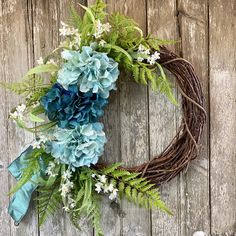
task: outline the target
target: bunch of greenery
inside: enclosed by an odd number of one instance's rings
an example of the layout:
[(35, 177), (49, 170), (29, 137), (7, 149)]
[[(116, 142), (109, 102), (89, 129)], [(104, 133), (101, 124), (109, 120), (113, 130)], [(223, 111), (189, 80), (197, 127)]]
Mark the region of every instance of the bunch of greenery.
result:
[[(172, 41), (166, 41), (155, 38), (150, 35), (144, 36), (142, 31), (134, 21), (120, 14), (115, 13), (107, 16), (104, 10), (106, 5), (100, 0), (98, 0), (96, 4), (88, 8), (84, 6), (80, 6), (85, 9), (85, 13), (82, 18), (78, 15), (74, 8), (71, 9), (71, 19), (66, 27), (73, 27), (79, 35), (79, 43), (74, 42), (70, 35), (63, 43), (43, 60), (43, 63), (30, 70), (25, 76), (21, 82), (6, 84), (1, 84), (6, 88), (19, 95), (23, 96), (26, 100), (25, 116), (33, 123), (31, 127), (28, 126), (28, 122), (21, 117), (16, 115), (12, 116), (18, 126), (31, 132), (40, 133), (48, 132), (52, 127), (56, 125), (56, 122), (48, 122), (40, 116), (45, 112), (43, 107), (39, 103), (41, 97), (44, 96), (57, 80), (57, 75), (61, 65), (60, 50), (76, 48), (79, 51), (83, 46), (92, 45), (96, 45), (96, 51), (105, 53), (119, 63), (119, 67), (132, 74), (135, 82), (147, 85), (150, 84), (153, 91), (159, 91), (167, 96), (173, 104), (177, 104), (172, 92), (172, 86), (163, 69), (156, 59), (150, 63), (150, 54), (158, 53), (162, 45), (173, 43)], [(79, 228), (79, 221), (82, 216), (87, 216), (92, 223), (95, 229), (96, 235), (102, 235), (102, 231), (99, 223), (100, 215), (99, 203), (101, 187), (98, 180), (93, 176), (103, 176), (107, 183), (114, 192), (113, 197), (118, 190), (118, 196), (112, 199), (118, 203), (122, 197), (125, 197), (139, 206), (150, 208), (158, 208), (170, 214), (172, 214), (161, 200), (157, 187), (146, 179), (141, 177), (141, 173), (131, 173), (122, 169), (121, 164), (117, 163), (102, 169), (97, 169), (94, 165), (90, 168), (86, 167), (81, 167), (69, 173), (69, 183), (75, 183), (70, 188), (70, 199), (73, 199), (73, 208), (67, 207), (69, 199), (61, 194), (65, 179), (65, 173), (70, 168), (68, 165), (56, 163), (51, 155), (46, 153), (45, 149), (43, 147), (36, 149), (27, 157), (27, 161), (20, 180), (10, 193), (15, 193), (29, 181), (32, 181), (32, 176), (40, 172), (42, 172), (36, 181), (38, 194), (36, 199), (38, 203), (39, 218), (40, 226), (51, 215), (63, 206), (69, 214), (72, 221), (77, 228)], [(96, 35), (98, 26), (104, 25), (105, 19), (107, 19), (110, 29), (105, 31), (97, 38)], [(58, 63), (49, 63), (52, 57)], [(46, 171), (42, 171), (42, 163), (46, 167)], [(51, 165), (50, 174), (47, 168)], [(34, 126), (34, 123), (42, 123)], [(142, 52), (147, 49), (147, 53)], [(13, 114), (17, 109), (13, 109)]]

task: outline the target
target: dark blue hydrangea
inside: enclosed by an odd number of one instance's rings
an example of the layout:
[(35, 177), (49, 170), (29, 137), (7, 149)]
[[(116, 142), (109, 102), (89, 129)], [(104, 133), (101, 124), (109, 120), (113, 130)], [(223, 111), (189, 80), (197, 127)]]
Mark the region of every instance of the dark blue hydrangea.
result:
[(60, 84), (56, 83), (47, 93), (46, 95), (41, 98), (41, 103), (45, 110), (46, 115), (48, 116), (49, 120), (58, 122), (57, 125), (61, 128), (69, 128), (73, 129), (79, 125), (91, 122), (97, 122), (98, 118), (102, 116), (104, 112), (103, 113), (103, 108), (107, 103), (107, 99), (103, 98), (97, 94), (90, 92), (83, 93), (79, 91), (77, 85), (72, 85), (68, 87), (68, 90), (64, 89)]

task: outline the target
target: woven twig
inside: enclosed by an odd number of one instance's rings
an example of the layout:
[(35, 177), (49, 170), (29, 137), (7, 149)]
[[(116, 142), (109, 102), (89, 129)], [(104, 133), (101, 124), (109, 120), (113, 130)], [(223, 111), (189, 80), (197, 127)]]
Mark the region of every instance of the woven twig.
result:
[[(176, 135), (164, 151), (159, 155), (152, 158), (149, 162), (141, 164), (142, 165), (131, 167), (122, 167), (122, 168), (132, 172), (142, 172), (142, 176), (147, 178), (152, 182), (159, 185), (169, 181), (177, 175), (188, 166), (190, 161), (196, 158), (198, 153), (198, 146), (206, 118), (206, 113), (203, 107), (204, 99), (200, 81), (194, 70), (193, 66), (186, 60), (178, 56), (164, 47), (161, 47), (161, 56), (160, 64), (169, 71), (176, 77), (177, 82), (182, 98), (182, 122)], [(99, 164), (95, 167), (100, 168), (104, 167), (104, 164)]]

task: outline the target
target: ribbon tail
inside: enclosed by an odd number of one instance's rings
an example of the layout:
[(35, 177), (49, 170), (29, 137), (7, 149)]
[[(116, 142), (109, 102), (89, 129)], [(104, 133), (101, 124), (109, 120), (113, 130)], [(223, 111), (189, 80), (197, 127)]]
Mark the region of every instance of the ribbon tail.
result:
[[(10, 201), (8, 209), (8, 212), (16, 224), (19, 224), (22, 219), (26, 214), (28, 210), (32, 194), (39, 184), (34, 183), (40, 174), (41, 173), (37, 173), (32, 176), (31, 180), (25, 183), (13, 196)], [(33, 150), (31, 146), (30, 147), (26, 149), (23, 153), (8, 166), (9, 171), (16, 179), (18, 181), (21, 179), (22, 175), (22, 169), (23, 169), (27, 166), (27, 162), (26, 158), (31, 154)]]

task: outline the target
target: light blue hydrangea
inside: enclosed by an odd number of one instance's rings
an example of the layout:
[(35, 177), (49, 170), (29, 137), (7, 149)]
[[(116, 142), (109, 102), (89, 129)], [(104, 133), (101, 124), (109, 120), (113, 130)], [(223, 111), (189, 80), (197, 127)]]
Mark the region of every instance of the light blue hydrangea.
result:
[(66, 50), (62, 52), (62, 56), (67, 62), (63, 65), (61, 70), (59, 70), (58, 74), (58, 78), (57, 82), (60, 83), (66, 90), (71, 85), (78, 84), (79, 90), (84, 93), (91, 91), (94, 93), (98, 93), (104, 98), (108, 98), (110, 90), (116, 89), (115, 83), (119, 76), (118, 63), (113, 60), (113, 59), (108, 57), (106, 53), (96, 52), (92, 48), (88, 46), (83, 46), (81, 52), (77, 51), (72, 51)]
[(102, 123), (91, 123), (79, 126), (74, 129), (63, 129), (56, 127), (53, 133), (54, 140), (47, 143), (46, 146), (46, 151), (59, 161), (64, 164), (68, 164), (72, 168), (84, 166), (88, 166), (88, 167), (92, 164), (96, 164), (99, 158), (103, 153), (104, 149), (104, 145), (106, 141), (105, 133), (103, 131), (103, 127)]

